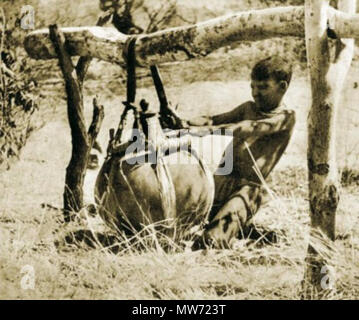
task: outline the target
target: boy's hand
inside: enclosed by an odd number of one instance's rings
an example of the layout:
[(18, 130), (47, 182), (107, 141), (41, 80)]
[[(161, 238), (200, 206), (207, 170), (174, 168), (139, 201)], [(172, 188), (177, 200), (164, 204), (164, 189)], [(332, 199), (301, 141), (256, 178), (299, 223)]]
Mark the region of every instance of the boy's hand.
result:
[(193, 126), (210, 126), (214, 123), (213, 122), (210, 117), (206, 116), (200, 116), (190, 120), (187, 120), (188, 125)]
[(160, 109), (160, 121), (162, 128), (178, 129), (182, 129), (188, 127), (187, 121), (179, 117), (174, 109), (168, 105), (166, 106), (161, 106)]

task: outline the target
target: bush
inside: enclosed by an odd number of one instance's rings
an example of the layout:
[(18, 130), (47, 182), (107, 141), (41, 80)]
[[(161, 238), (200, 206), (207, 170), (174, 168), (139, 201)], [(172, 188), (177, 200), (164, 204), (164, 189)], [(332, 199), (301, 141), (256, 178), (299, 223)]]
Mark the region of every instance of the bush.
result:
[[(8, 168), (10, 157), (18, 156), (21, 149), (24, 145), (32, 129), (30, 122), (32, 115), (37, 108), (36, 97), (33, 92), (37, 82), (30, 77), (28, 61), (24, 56), (24, 51), (18, 47), (21, 40), (19, 29), (20, 21), (20, 17), (17, 15), (12, 16), (1, 8), (0, 9), (0, 165)], [(10, 4), (11, 0), (6, 2)]]

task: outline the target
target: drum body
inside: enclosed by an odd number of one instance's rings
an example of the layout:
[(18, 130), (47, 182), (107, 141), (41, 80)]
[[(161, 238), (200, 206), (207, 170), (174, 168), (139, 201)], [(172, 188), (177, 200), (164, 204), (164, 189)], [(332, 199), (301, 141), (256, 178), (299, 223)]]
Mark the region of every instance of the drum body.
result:
[(160, 162), (153, 163), (149, 162), (136, 163), (126, 160), (122, 157), (114, 155), (104, 162), (96, 180), (95, 195), (99, 213), (106, 223), (113, 228), (133, 232), (139, 231), (150, 224), (162, 224), (174, 226), (181, 230), (188, 229), (197, 224), (205, 223), (213, 203), (214, 193), (214, 187), (213, 176), (203, 169), (203, 163), (189, 152), (185, 151), (179, 151), (162, 157)]

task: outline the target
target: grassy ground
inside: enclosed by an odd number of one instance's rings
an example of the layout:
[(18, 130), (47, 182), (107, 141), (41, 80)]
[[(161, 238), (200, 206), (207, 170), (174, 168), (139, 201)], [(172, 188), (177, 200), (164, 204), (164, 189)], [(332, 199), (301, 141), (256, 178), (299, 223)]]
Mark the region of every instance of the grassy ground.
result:
[[(9, 171), (0, 174), (0, 191), (3, 195), (0, 200), (0, 299), (17, 299), (299, 299), (308, 239), (309, 216), (308, 211), (306, 166), (306, 119), (310, 104), (310, 92), (305, 72), (298, 66), (292, 83), (285, 99), (288, 106), (297, 111), (297, 122), (294, 135), (285, 154), (269, 178), (268, 183), (276, 196), (263, 206), (254, 221), (257, 225), (278, 231), (278, 243), (264, 246), (259, 243), (242, 240), (236, 242), (231, 250), (192, 251), (167, 239), (169, 249), (165, 252), (158, 246), (157, 235), (150, 232), (139, 235), (135, 240), (142, 243), (142, 249), (121, 239), (112, 243), (109, 231), (98, 217), (88, 217), (84, 211), (79, 220), (66, 226), (62, 225), (62, 213), (55, 209), (61, 207), (66, 165), (70, 159), (71, 142), (67, 119), (63, 88), (56, 77), (40, 81), (42, 99), (40, 109), (44, 125), (42, 129), (32, 135), (19, 160)], [(173, 104), (179, 104), (179, 113), (185, 117), (223, 112), (250, 98), (248, 74), (253, 54), (258, 59), (267, 52), (246, 47), (232, 50), (225, 49), (199, 61), (161, 67), (169, 97)], [(359, 99), (357, 68), (354, 64), (348, 79), (339, 116), (338, 133), (338, 157), (341, 169), (347, 167), (347, 182), (343, 187), (337, 219), (338, 239), (335, 246), (337, 289), (331, 298), (357, 299), (359, 287), (359, 231), (357, 227), (359, 195), (357, 166), (359, 137), (355, 134), (359, 123), (355, 102)], [(109, 128), (117, 126), (124, 98), (123, 70), (95, 61), (90, 69), (85, 88), (86, 116), (90, 121), (92, 96), (97, 93), (105, 107), (106, 116), (99, 137), (102, 147), (106, 149)], [(157, 103), (148, 78), (143, 78), (140, 82), (139, 96), (144, 97), (153, 105)], [(99, 233), (109, 235), (107, 246), (81, 238), (80, 230), (86, 230), (89, 235)], [(86, 24), (92, 21), (97, 8), (85, 0), (77, 5), (89, 5), (87, 16), (77, 18)], [(227, 13), (237, 1), (221, 1), (220, 13)], [(90, 202), (93, 183), (87, 176), (86, 185), (86, 199)], [(219, 8), (207, 6), (205, 11), (208, 16), (217, 15)], [(34, 289), (26, 289), (26, 281), (34, 272)], [(278, 41), (272, 46), (284, 54), (287, 48)], [(80, 236), (76, 241), (71, 237), (71, 233)], [(73, 24), (75, 20), (66, 19), (66, 23)], [(66, 14), (55, 18), (60, 21)]]

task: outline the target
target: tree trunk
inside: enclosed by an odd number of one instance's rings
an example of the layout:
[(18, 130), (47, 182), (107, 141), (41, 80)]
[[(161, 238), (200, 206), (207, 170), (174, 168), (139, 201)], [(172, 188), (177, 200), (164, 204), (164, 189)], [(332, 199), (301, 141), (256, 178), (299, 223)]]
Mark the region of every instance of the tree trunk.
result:
[[(305, 22), (308, 62), (310, 71), (312, 92), (312, 105), (308, 119), (308, 154), (309, 186), (311, 230), (307, 256), (307, 266), (304, 282), (305, 295), (312, 297), (317, 295), (322, 296), (329, 292), (334, 281), (331, 263), (333, 242), (335, 238), (335, 216), (339, 200), (338, 183), (338, 175), (335, 146), (336, 138), (336, 118), (340, 95), (353, 56), (354, 40), (342, 40), (332, 31), (331, 37), (335, 39), (335, 52), (332, 58), (330, 53), (328, 33), (328, 15), (329, 1), (306, 0), (305, 7)], [(355, 13), (355, 0), (339, 0), (339, 8), (348, 13)]]

